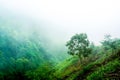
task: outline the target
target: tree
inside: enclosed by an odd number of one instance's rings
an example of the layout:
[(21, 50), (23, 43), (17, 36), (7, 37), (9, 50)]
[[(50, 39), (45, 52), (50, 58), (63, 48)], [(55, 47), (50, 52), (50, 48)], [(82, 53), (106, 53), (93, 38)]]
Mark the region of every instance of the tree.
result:
[(77, 34), (72, 37), (67, 43), (66, 45), (68, 48), (68, 54), (73, 55), (77, 55), (80, 59), (81, 61), (82, 55), (84, 57), (88, 56), (89, 53), (91, 53), (91, 49), (89, 47), (89, 41), (87, 37), (87, 34), (83, 33), (79, 34)]
[(103, 45), (104, 50), (109, 50), (111, 48), (112, 38), (111, 40), (111, 35), (108, 34), (104, 36), (104, 40), (100, 43)]
[(112, 35), (105, 35), (105, 37), (103, 41), (101, 43), (103, 46), (104, 50), (108, 51), (111, 50), (113, 54), (118, 48), (119, 50), (120, 44), (120, 39), (116, 38), (112, 39), (111, 36)]

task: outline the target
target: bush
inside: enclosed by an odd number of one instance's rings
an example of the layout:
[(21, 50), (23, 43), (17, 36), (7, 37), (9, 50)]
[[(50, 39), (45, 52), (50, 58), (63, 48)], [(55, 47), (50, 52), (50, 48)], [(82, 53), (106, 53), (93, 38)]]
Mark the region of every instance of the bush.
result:
[(103, 66), (97, 69), (98, 70), (94, 72), (87, 77), (87, 80), (103, 80), (101, 79), (105, 78), (105, 74), (109, 73), (114, 71), (120, 67), (120, 61), (118, 59), (114, 59), (116, 60), (110, 62)]

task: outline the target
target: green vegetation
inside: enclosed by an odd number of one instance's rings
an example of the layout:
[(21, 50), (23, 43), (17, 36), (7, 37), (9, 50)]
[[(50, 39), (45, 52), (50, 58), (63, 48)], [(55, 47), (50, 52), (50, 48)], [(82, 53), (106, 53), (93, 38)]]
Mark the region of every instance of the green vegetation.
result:
[[(57, 79), (66, 80), (108, 80), (115, 79), (116, 80), (120, 79), (120, 50), (118, 46), (120, 46), (120, 39), (109, 39), (109, 40), (105, 38), (106, 39), (102, 41), (104, 45), (99, 46), (99, 47), (94, 45), (93, 42), (90, 46), (91, 50), (92, 48), (92, 53), (87, 56), (89, 57), (85, 57), (81, 59), (81, 63), (79, 63), (79, 57), (75, 56), (69, 59), (58, 65), (60, 67), (56, 67), (55, 77), (56, 76), (59, 78)], [(108, 47), (108, 49), (105, 49), (105, 47), (110, 46), (112, 45), (115, 45), (116, 48), (112, 49), (112, 47)], [(111, 44), (112, 41), (113, 43), (113, 41), (118, 44)], [(105, 45), (105, 44), (109, 42), (109, 44)]]
[[(24, 36), (23, 34), (22, 37), (19, 37), (20, 38), (24, 37), (24, 39), (20, 39), (20, 40), (17, 39), (18, 35), (16, 36), (13, 30), (13, 32), (8, 33), (9, 29), (8, 30), (6, 29), (0, 28), (0, 74), (1, 72), (0, 77), (0, 79), (7, 80), (12, 80), (21, 79), (23, 80), (27, 78), (25, 75), (27, 71), (37, 69), (38, 67), (39, 65), (39, 67), (44, 63), (49, 63), (50, 58), (48, 57), (47, 53), (42, 47), (39, 43), (40, 43), (39, 40), (34, 41), (30, 36), (29, 38)], [(13, 35), (14, 33), (14, 36)], [(36, 38), (37, 40), (37, 37)]]
[[(20, 28), (15, 29), (16, 24), (15, 26), (10, 23), (12, 22), (8, 23), (4, 22), (0, 25), (0, 80), (111, 80), (111, 79), (115, 80), (119, 80), (120, 78), (120, 39), (118, 38), (113, 38), (112, 39), (110, 35), (105, 35), (104, 41), (100, 41), (102, 45), (97, 46), (92, 42), (89, 41), (86, 33), (77, 34), (72, 37), (67, 43), (66, 45), (68, 49), (68, 54), (71, 54), (67, 56), (66, 55), (66, 51), (64, 48), (60, 48), (60, 49), (55, 47), (53, 51), (49, 49), (52, 49), (47, 45), (51, 43), (50, 42), (46, 40), (46, 42), (44, 37), (38, 34), (34, 31), (31, 31), (31, 33), (25, 32), (19, 33), (21, 32)], [(10, 24), (11, 24), (11, 25), (7, 25)]]
[(81, 33), (82, 34), (77, 34), (72, 37), (70, 41), (68, 41), (66, 45), (68, 48), (68, 54), (73, 55), (78, 55), (78, 56), (81, 60), (83, 56), (84, 57), (89, 56), (87, 55), (91, 53), (91, 49), (89, 47), (89, 40), (87, 38), (87, 34)]

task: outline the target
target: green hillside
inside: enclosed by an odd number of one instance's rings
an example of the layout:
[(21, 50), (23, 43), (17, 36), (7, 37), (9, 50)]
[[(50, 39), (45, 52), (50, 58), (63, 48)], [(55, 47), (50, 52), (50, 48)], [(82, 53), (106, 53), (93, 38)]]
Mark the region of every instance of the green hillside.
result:
[(38, 35), (34, 33), (28, 34), (30, 35), (19, 34), (19, 31), (16, 29), (15, 31), (12, 27), (10, 28), (0, 27), (0, 80), (119, 80), (120, 78), (120, 40), (119, 38), (115, 38), (105, 37), (105, 38), (102, 42), (101, 40), (102, 45), (98, 46), (96, 46), (92, 43), (91, 42), (87, 49), (90, 51), (88, 53), (87, 51), (87, 56), (81, 56), (81, 58), (76, 54), (68, 57), (66, 60), (57, 61), (57, 63), (56, 64), (56, 60), (59, 60), (57, 56), (56, 57), (52, 55), (46, 49), (45, 42), (41, 39), (43, 38), (38, 37)]
[(92, 55), (83, 60), (81, 64), (79, 64), (79, 59), (76, 57), (71, 58), (63, 62), (56, 67), (56, 71), (54, 75), (59, 79), (57, 80), (114, 80), (112, 79), (117, 80), (119, 80), (120, 78), (120, 50), (119, 50), (115, 53), (109, 53), (96, 55)]
[[(89, 41), (89, 36), (88, 38), (87, 33), (81, 33), (73, 35), (68, 42), (65, 43), (63, 38), (63, 42), (60, 36), (65, 36), (66, 39), (66, 36), (62, 32), (58, 35), (53, 32), (56, 36), (52, 35), (51, 35), (53, 39), (49, 39), (50, 37), (49, 33), (53, 33), (52, 32), (52, 28), (49, 30), (48, 26), (50, 25), (41, 21), (41, 23), (38, 23), (31, 19), (30, 18), (22, 17), (24, 15), (18, 16), (15, 14), (4, 11), (1, 13), (0, 20), (0, 80), (120, 80), (120, 38), (114, 38), (109, 34), (105, 35), (103, 40), (101, 42), (100, 40), (100, 45), (96, 45), (93, 41)], [(44, 28), (48, 28), (47, 30), (42, 27), (46, 26), (43, 24), (47, 24), (48, 25)], [(48, 34), (47, 32), (48, 30), (49, 32)], [(63, 31), (66, 32), (67, 30)]]

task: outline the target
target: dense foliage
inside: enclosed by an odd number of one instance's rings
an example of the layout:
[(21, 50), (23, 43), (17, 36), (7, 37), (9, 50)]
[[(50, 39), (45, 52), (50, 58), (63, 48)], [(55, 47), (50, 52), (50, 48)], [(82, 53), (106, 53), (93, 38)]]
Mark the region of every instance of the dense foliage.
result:
[[(51, 55), (47, 54), (46, 50), (42, 47), (40, 39), (38, 37), (34, 37), (37, 39), (35, 40), (33, 35), (32, 37), (32, 35), (28, 37), (27, 35), (27, 37), (24, 35), (18, 35), (17, 36), (18, 32), (12, 29), (10, 30), (11, 29), (2, 28), (1, 26), (0, 31), (0, 80), (26, 80), (28, 77), (29, 76), (25, 74), (29, 74), (28, 71), (34, 70), (38, 69), (37, 68), (41, 70), (42, 68), (43, 70), (44, 72), (43, 64), (48, 63), (50, 63), (50, 56)], [(44, 73), (39, 73), (39, 75), (41, 75)], [(19, 37), (20, 39), (17, 38)], [(42, 64), (42, 67), (41, 66)], [(48, 68), (49, 70), (49, 67)], [(42, 80), (42, 77), (41, 78)]]
[(68, 48), (68, 54), (73, 55), (78, 55), (81, 60), (82, 56), (84, 57), (89, 56), (87, 55), (91, 53), (91, 49), (89, 47), (89, 40), (87, 38), (87, 34), (83, 33), (80, 34), (77, 34), (73, 36), (70, 40), (71, 41), (68, 41), (66, 45)]
[(58, 79), (65, 80), (119, 80), (120, 78), (120, 39), (116, 38), (110, 38), (110, 35), (105, 35), (105, 39), (101, 42), (103, 44), (100, 46), (95, 46), (93, 42), (92, 44), (91, 42), (90, 47), (92, 49), (92, 53), (88, 55), (88, 57), (81, 59), (81, 63), (82, 64), (78, 65), (79, 60), (77, 56), (75, 56), (58, 65), (57, 69), (56, 70), (55, 76), (59, 77), (58, 78)]
[[(26, 35), (19, 32), (19, 29), (14, 29), (14, 27), (8, 28), (2, 27), (1, 25), (0, 30), (0, 80), (82, 80), (87, 79), (85, 80), (90, 80), (95, 79), (93, 80), (106, 79), (120, 79), (120, 75), (119, 77), (120, 71), (120, 39), (118, 38), (111, 38), (110, 35), (105, 35), (105, 40), (101, 41), (102, 45), (100, 46), (95, 46), (94, 43), (90, 44), (88, 39), (87, 38), (87, 34), (77, 34), (72, 37), (70, 41), (68, 41), (67, 45), (69, 54), (75, 55), (70, 57), (64, 61), (62, 61), (62, 58), (60, 63), (56, 65), (55, 61), (57, 57), (56, 58), (51, 55), (48, 51), (42, 39), (37, 33), (33, 32), (30, 35), (26, 34)], [(81, 63), (79, 63), (79, 57), (80, 59)], [(84, 58), (80, 58), (81, 56)], [(65, 56), (63, 55), (62, 55), (60, 56)]]

